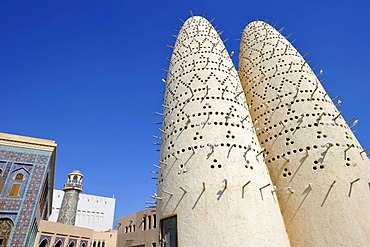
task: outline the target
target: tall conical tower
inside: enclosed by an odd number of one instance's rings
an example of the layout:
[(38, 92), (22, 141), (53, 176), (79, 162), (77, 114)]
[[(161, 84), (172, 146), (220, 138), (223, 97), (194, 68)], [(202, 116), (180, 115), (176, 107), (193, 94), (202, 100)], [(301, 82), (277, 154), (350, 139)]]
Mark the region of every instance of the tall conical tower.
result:
[(79, 170), (75, 170), (68, 174), (68, 179), (64, 187), (64, 191), (65, 193), (63, 198), (62, 203), (58, 217), (57, 222), (64, 224), (71, 225), (75, 224), (77, 209), (79, 197), (79, 193), (82, 192), (82, 187), (83, 189), (82, 183), (83, 175)]
[(281, 216), (278, 204), (272, 192), (273, 188), (264, 160), (264, 151), (259, 145), (247, 107), (245, 97), (237, 73), (222, 41), (210, 22), (201, 17), (195, 16), (187, 20), (179, 32), (170, 63), (166, 85), (163, 119), (161, 152), (160, 153), (157, 210), (160, 220), (161, 232), (160, 242), (166, 242), (173, 246), (191, 247), (197, 246), (289, 246), (288, 240)]
[(247, 99), (260, 143), (267, 151), (266, 161), (273, 181), (277, 187), (279, 203), (292, 246), (368, 246), (370, 242), (370, 193), (369, 189), (370, 175), (370, 163), (363, 149), (336, 107), (340, 102), (334, 104), (309, 65), (293, 46), (277, 31), (265, 22), (255, 21), (247, 26), (243, 33), (240, 50), (239, 65), (239, 73)]

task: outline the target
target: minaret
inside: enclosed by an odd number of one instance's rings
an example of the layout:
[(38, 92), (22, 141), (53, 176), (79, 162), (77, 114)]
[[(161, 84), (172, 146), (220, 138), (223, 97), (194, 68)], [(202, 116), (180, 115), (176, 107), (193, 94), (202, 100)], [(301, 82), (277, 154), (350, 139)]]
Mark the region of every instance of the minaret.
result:
[(64, 186), (64, 195), (62, 203), (58, 217), (57, 222), (64, 224), (70, 225), (74, 225), (75, 224), (77, 209), (79, 198), (79, 193), (82, 192), (82, 183), (83, 175), (80, 171), (76, 170), (74, 170), (74, 171), (68, 174), (68, 179), (65, 185)]
[(208, 21), (202, 17), (194, 16), (187, 20), (179, 32), (170, 63), (166, 84), (164, 103), (161, 150), (160, 154), (157, 199), (157, 212), (161, 227), (160, 242), (166, 242), (174, 246), (192, 247), (197, 246), (290, 246), (277, 201), (272, 192), (273, 188), (264, 160), (264, 151), (259, 145), (247, 107), (245, 97), (236, 71), (228, 53), (218, 33)]
[(256, 21), (246, 26), (242, 36), (239, 61), (239, 73), (250, 108), (252, 118), (258, 131), (258, 138), (262, 147), (268, 151), (266, 160), (273, 183), (277, 187), (279, 203), (292, 246), (368, 246), (370, 242), (370, 193), (369, 189), (370, 175), (370, 162), (351, 129), (356, 123), (347, 124), (337, 107), (341, 102), (333, 102), (308, 64), (291, 43), (276, 30), (265, 22)]

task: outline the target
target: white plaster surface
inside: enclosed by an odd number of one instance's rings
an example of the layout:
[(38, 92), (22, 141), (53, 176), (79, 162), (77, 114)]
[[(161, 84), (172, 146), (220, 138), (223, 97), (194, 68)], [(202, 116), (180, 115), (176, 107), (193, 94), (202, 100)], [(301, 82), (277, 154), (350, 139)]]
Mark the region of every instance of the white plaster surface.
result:
[[(115, 198), (105, 197), (99, 196), (80, 193), (79, 198), (79, 204), (78, 202), (76, 221), (75, 225), (80, 227), (84, 227), (92, 229), (95, 231), (104, 231), (112, 229), (113, 225), (115, 205)], [(53, 202), (52, 213), (49, 218), (49, 222), (50, 221), (56, 222), (62, 201), (64, 193), (64, 191), (54, 189), (53, 196)]]
[(207, 20), (201, 17), (193, 17), (185, 22), (178, 36), (171, 59), (164, 101), (164, 111), (159, 176), (157, 209), (158, 219), (177, 214), (178, 245), (183, 247), (202, 246), (289, 246), (288, 240), (277, 201), (272, 192), (272, 184), (262, 154), (258, 155), (261, 149), (254, 131), (239, 79), (228, 53), (217, 32)]
[(260, 143), (268, 151), (266, 160), (272, 180), (279, 190), (278, 197), (290, 241), (292, 246), (370, 246), (370, 193), (369, 189), (370, 163), (365, 153), (360, 153), (363, 149), (319, 81), (316, 76), (300, 54), (279, 32), (265, 22), (257, 21), (248, 25), (244, 30), (241, 42), (239, 61), (239, 73), (254, 122), (259, 121), (256, 126)]

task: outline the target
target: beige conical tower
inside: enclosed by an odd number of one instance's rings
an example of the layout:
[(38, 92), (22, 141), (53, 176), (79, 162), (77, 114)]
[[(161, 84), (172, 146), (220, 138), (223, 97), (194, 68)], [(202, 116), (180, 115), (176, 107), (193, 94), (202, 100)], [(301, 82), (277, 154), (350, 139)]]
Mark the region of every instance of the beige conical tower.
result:
[(239, 65), (239, 73), (247, 99), (260, 143), (267, 151), (266, 161), (273, 181), (279, 191), (278, 198), (287, 230), (292, 246), (370, 246), (370, 193), (369, 189), (370, 173), (370, 162), (351, 130), (307, 63), (292, 45), (277, 31), (265, 22), (255, 21), (247, 26), (243, 33), (240, 50)]
[(288, 240), (276, 198), (272, 192), (273, 188), (263, 157), (263, 151), (258, 142), (251, 120), (237, 73), (222, 41), (217, 32), (205, 18), (195, 16), (187, 20), (180, 31), (175, 45), (166, 82), (162, 134), (162, 142), (160, 155), (157, 206), (161, 229), (160, 242), (166, 242), (173, 246), (191, 247), (198, 246), (259, 246), (278, 247), (289, 246)]

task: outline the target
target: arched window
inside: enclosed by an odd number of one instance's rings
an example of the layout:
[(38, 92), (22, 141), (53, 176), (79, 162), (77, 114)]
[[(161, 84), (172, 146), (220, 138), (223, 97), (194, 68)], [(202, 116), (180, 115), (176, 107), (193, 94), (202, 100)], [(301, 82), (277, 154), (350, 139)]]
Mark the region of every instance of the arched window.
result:
[(39, 247), (48, 247), (49, 245), (48, 240), (45, 238), (39, 245)]
[(86, 243), (82, 243), (81, 246), (82, 247), (86, 247)]
[(20, 172), (18, 173), (14, 176), (14, 180), (19, 181), (24, 181), (25, 177), (24, 173)]
[(20, 196), (19, 195), (21, 191), (22, 184), (14, 183), (13, 183), (10, 188), (8, 193), (8, 197), (12, 198), (16, 198)]
[(96, 247), (96, 241), (93, 242), (93, 247)]
[(101, 247), (101, 242), (99, 240), (97, 247)]
[(0, 247), (5, 247), (8, 245), (8, 241), (13, 228), (13, 224), (11, 220), (3, 218), (4, 219), (0, 219)]
[(75, 245), (75, 243), (73, 241), (69, 243), (71, 244), (68, 245), (68, 247), (74, 247)]
[(105, 247), (105, 241), (102, 242), (102, 247)]
[(56, 247), (62, 247), (62, 243), (63, 244), (61, 240), (57, 240), (59, 241), (53, 246)]

